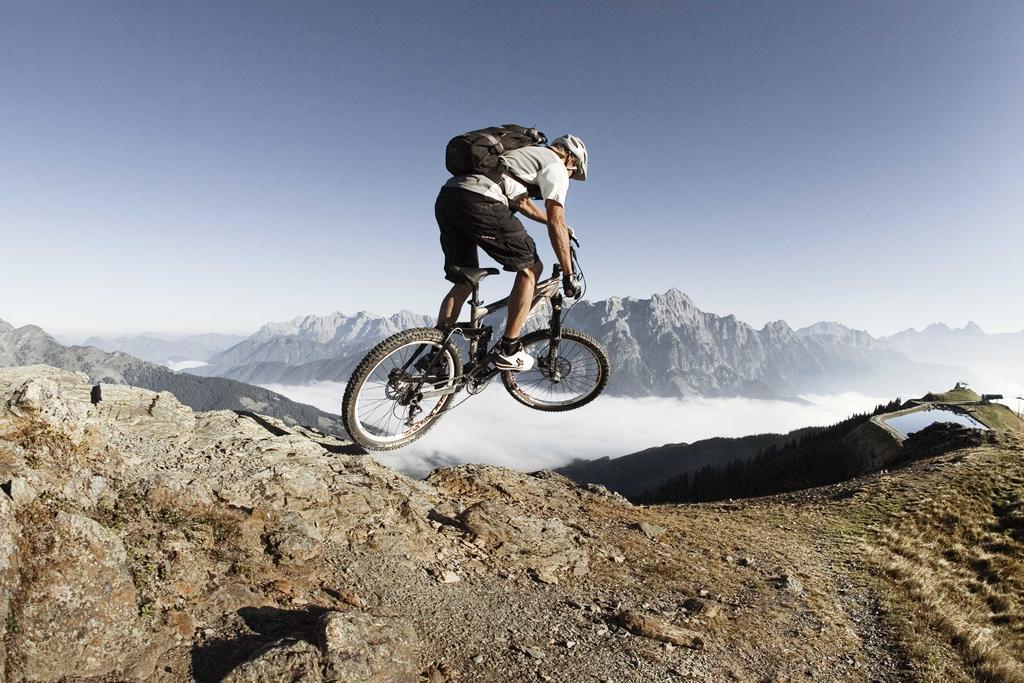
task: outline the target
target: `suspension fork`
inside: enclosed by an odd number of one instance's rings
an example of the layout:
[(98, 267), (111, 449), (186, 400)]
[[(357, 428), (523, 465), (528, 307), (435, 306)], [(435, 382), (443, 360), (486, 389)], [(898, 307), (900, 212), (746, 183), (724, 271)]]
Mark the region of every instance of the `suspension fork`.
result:
[(547, 361), (547, 373), (550, 379), (557, 381), (556, 373), (558, 368), (556, 363), (559, 345), (562, 337), (561, 330), (561, 314), (563, 298), (560, 293), (556, 293), (551, 299), (552, 312), (550, 325), (551, 333), (548, 350)]

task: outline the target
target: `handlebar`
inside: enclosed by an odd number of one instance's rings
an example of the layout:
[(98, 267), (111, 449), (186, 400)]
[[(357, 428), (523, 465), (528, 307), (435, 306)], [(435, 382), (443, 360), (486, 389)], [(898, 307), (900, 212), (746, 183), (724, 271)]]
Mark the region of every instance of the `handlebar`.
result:
[(574, 230), (570, 227), (567, 226), (567, 230), (570, 241), (578, 247), (581, 246), (579, 241), (575, 234)]

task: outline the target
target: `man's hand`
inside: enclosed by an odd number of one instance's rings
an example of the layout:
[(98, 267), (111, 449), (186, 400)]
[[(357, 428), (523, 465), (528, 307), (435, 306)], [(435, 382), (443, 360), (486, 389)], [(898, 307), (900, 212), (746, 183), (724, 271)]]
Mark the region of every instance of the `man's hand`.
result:
[(563, 289), (564, 295), (568, 298), (578, 298), (582, 292), (582, 287), (578, 276), (574, 273), (563, 276)]

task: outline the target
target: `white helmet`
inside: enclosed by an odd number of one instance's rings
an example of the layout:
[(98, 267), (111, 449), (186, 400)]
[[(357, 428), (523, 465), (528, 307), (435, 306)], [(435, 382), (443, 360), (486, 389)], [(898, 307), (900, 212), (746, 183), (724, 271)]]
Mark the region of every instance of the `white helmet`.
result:
[(577, 162), (577, 167), (571, 177), (576, 180), (585, 181), (587, 177), (588, 159), (587, 150), (582, 140), (578, 137), (571, 134), (566, 134), (554, 140), (551, 144), (561, 146), (568, 150), (575, 158)]

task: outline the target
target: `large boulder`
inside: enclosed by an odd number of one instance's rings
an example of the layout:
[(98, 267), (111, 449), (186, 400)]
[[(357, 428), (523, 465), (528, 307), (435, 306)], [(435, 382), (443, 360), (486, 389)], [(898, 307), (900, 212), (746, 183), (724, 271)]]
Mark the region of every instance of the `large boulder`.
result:
[(368, 683), (412, 683), (419, 680), (416, 653), (420, 646), (418, 635), (412, 624), (402, 618), (361, 612), (345, 612), (329, 611), (321, 617), (321, 645), (329, 680), (340, 681), (364, 681)]
[(284, 638), (271, 642), (233, 670), (223, 679), (225, 683), (303, 682), (316, 683), (323, 681), (359, 681), (365, 683), (413, 683), (419, 680), (417, 649), (419, 645), (417, 633), (410, 623), (400, 618), (357, 612), (328, 611), (319, 619), (316, 645), (294, 637)]
[(325, 680), (322, 674), (321, 651), (310, 643), (292, 638), (285, 638), (271, 643), (257, 651), (252, 657), (235, 668), (223, 679), (223, 683), (318, 683)]
[(557, 518), (547, 518), (523, 515), (503, 503), (483, 500), (470, 506), (458, 518), (463, 527), (474, 537), (474, 543), (487, 550), (493, 559), (525, 566), (531, 570), (538, 579), (546, 583), (557, 583), (559, 573), (568, 571), (578, 576), (587, 574), (589, 567), (589, 558), (578, 533)]
[(9, 678), (52, 681), (70, 677), (108, 676), (123, 671), (131, 662), (141, 635), (136, 590), (127, 565), (127, 554), (119, 537), (89, 517), (60, 511), (52, 518), (38, 521), (29, 540), (33, 551), (25, 557), (16, 609), (8, 620), (16, 626), (9, 629)]

